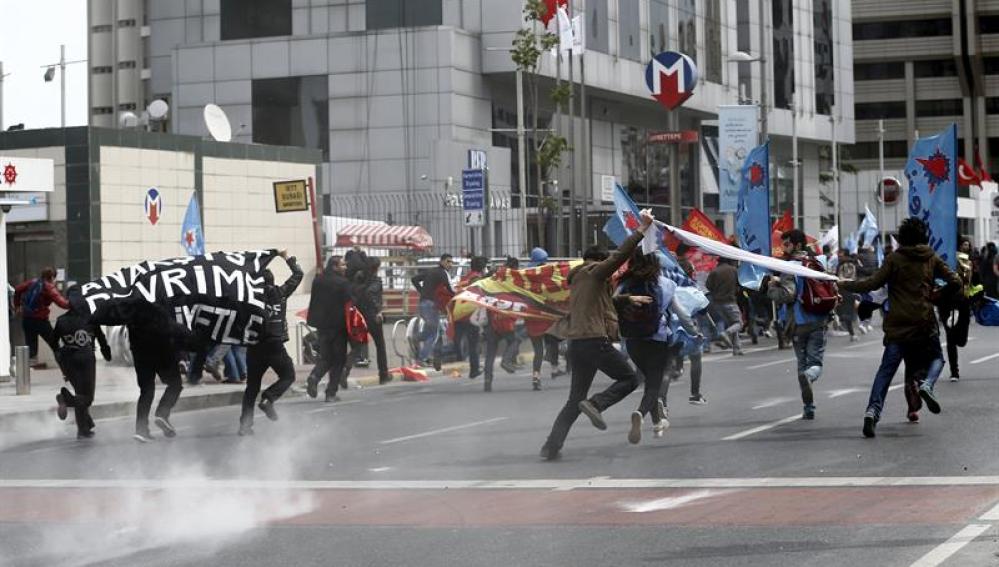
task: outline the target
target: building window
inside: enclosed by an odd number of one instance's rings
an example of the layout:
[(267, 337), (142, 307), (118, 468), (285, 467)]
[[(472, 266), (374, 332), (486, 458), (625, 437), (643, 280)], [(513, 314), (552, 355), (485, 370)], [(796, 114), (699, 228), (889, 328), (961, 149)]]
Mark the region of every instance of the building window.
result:
[(856, 120), (885, 119), (906, 118), (906, 103), (903, 101), (894, 101), (892, 102), (860, 103), (855, 104), (854, 112)]
[(292, 35), (292, 17), (291, 0), (221, 0), (221, 17), (220, 32), (222, 40), (229, 40)]
[(133, 59), (129, 61), (122, 61), (118, 63), (118, 69), (133, 69), (136, 67), (136, 63)]
[(722, 74), (721, 27), (721, 5), (720, 0), (706, 0), (704, 17), (706, 62), (705, 73), (706, 80), (717, 83), (722, 83)]
[(122, 111), (131, 111), (136, 110), (137, 106), (136, 103), (123, 103), (118, 105), (118, 109)]
[(792, 0), (772, 0), (773, 42), (773, 78), (774, 104), (775, 108), (790, 109), (793, 101), (795, 79), (794, 70), (794, 38), (793, 5)]
[(653, 56), (668, 49), (668, 11), (667, 0), (649, 0), (649, 10), (650, 56)]
[(108, 24), (103, 24), (101, 25), (96, 25), (91, 28), (94, 33), (107, 32), (112, 32), (112, 26)]
[(678, 48), (680, 52), (686, 54), (696, 61), (698, 60), (697, 52), (696, 21), (696, 5), (694, 0), (678, 0), (677, 5), (677, 12), (678, 16), (677, 27)]
[(110, 66), (96, 66), (91, 70), (95, 74), (110, 74), (114, 69)]
[(999, 97), (987, 97), (985, 101), (985, 108), (987, 114), (999, 114)]
[(999, 15), (991, 15), (989, 16), (980, 16), (978, 20), (979, 26), (979, 34), (999, 34)]
[(983, 57), (983, 61), (984, 73), (987, 75), (999, 75), (999, 57), (992, 56), (994, 57)]
[(295, 146), (320, 149), (327, 155), (329, 148), (329, 109), (328, 76), (313, 76), (252, 80), (251, 91), (253, 142), (274, 145)]
[(935, 36), (946, 36), (952, 34), (952, 22), (950, 18), (936, 18), (938, 19), (910, 20), (881, 22), (855, 23), (853, 27), (853, 41), (928, 37)]
[(136, 25), (136, 20), (134, 19), (124, 19), (122, 20), (118, 20), (118, 27), (135, 27)]
[[(850, 159), (879, 159), (879, 146), (878, 142), (859, 142), (849, 147), (849, 153)], [(896, 141), (886, 140), (884, 143), (884, 156), (886, 159), (895, 158), (904, 158), (908, 156), (908, 141)]]
[(963, 103), (962, 99), (943, 99), (939, 100), (928, 100), (916, 101), (915, 106), (916, 116), (921, 117), (962, 116), (964, 111)]
[(939, 77), (952, 77), (957, 76), (957, 68), (953, 59), (942, 59), (936, 60), (915, 61), (913, 65), (914, 72), (914, 76), (918, 78)]
[(109, 106), (103, 106), (99, 107), (92, 107), (92, 115), (107, 115), (113, 113), (113, 108)]
[(442, 0), (366, 0), (366, 28), (370, 30), (392, 28), (441, 25), (443, 21), (442, 6)]
[(815, 62), (814, 66), (815, 82), (815, 98), (816, 110), (817, 114), (830, 115), (835, 102), (834, 53), (833, 23), (832, 0), (815, 0), (813, 15), (814, 37), (813, 41)]
[(587, 12), (584, 18), (584, 22), (586, 29), (586, 33), (585, 44), (587, 49), (591, 49), (605, 53), (609, 52), (608, 8), (607, 0), (589, 0), (586, 4)]
[(889, 62), (866, 63), (854, 63), (854, 80), (859, 81), (880, 80), (901, 79), (905, 79), (905, 67), (903, 62), (899, 61), (887, 61)]
[(640, 9), (641, 7), (639, 2), (632, 2), (628, 3), (621, 3), (619, 7), (619, 53), (621, 57), (637, 61), (642, 60), (642, 55), (640, 41)]

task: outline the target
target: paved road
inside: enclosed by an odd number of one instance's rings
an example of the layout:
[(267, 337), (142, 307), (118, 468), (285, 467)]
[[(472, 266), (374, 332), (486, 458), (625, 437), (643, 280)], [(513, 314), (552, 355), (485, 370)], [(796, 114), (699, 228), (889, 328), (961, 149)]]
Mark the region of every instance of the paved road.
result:
[(542, 462), (536, 455), (568, 390), (568, 379), (546, 380), (543, 392), (532, 392), (528, 376), (499, 374), (492, 394), (482, 393), (480, 381), (443, 378), (425, 385), (401, 384), (344, 393), (344, 402), (330, 406), (305, 398), (281, 400), (277, 424), (258, 416), (255, 438), (236, 437), (236, 407), (177, 414), (178, 438), (141, 446), (130, 439), (130, 419), (101, 421), (94, 442), (76, 442), (62, 425), (44, 427), (56, 437), (0, 446), (0, 565), (280, 565), (746, 565), (999, 566), (999, 372), (999, 330), (974, 328), (969, 346), (963, 350), (963, 380), (937, 386), (944, 412), (909, 425), (901, 390), (893, 389), (875, 440), (863, 439), (860, 430), (867, 392), (882, 349), (877, 335), (851, 345), (846, 338), (830, 338), (825, 376), (817, 383), (817, 420), (796, 420), (801, 410), (790, 353), (764, 343), (744, 357), (708, 354), (703, 389), (708, 406), (687, 405), (687, 379), (671, 386), (670, 427), (663, 439), (644, 438), (638, 447), (626, 443), (628, 415), (640, 400), (637, 393), (606, 413), (609, 429), (597, 432), (585, 418), (576, 423), (558, 463)]

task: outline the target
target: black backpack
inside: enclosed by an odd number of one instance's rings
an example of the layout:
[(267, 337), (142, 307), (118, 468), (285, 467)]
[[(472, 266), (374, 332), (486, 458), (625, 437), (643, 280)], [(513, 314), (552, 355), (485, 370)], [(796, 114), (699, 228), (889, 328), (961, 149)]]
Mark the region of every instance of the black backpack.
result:
[(625, 338), (647, 338), (656, 334), (659, 330), (663, 315), (661, 301), (661, 292), (658, 283), (643, 281), (626, 281), (621, 284), (619, 294), (626, 295), (649, 296), (653, 299), (650, 303), (642, 305), (635, 305), (629, 301), (618, 304), (619, 331), (621, 336)]

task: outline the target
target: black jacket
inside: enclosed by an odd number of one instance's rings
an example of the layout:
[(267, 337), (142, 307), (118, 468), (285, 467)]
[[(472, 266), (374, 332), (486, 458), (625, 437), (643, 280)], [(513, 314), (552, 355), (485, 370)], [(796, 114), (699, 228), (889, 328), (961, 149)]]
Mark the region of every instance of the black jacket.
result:
[(451, 287), (449, 273), (441, 266), (439, 265), (419, 273), (411, 279), (411, 283), (418, 290), (421, 300), (429, 300), (442, 307), (441, 302), (443, 298), (454, 295), (453, 291)]
[(379, 277), (363, 272), (359, 272), (355, 277), (351, 287), (354, 300), (358, 308), (367, 320), (370, 322), (374, 316), (382, 310), (383, 300), (383, 284)]
[(297, 289), (303, 278), (303, 273), (294, 257), (288, 257), (287, 262), (288, 266), (291, 271), (291, 275), (285, 283), (280, 286), (272, 284), (264, 286), (264, 299), (266, 311), (266, 316), (259, 342), (287, 342), (289, 338), (287, 319), (287, 298)]
[(91, 323), (87, 307), (78, 288), (73, 287), (67, 297), (70, 304), (71, 309), (57, 319), (53, 335), (55, 344), (60, 345), (58, 354), (60, 361), (66, 356), (81, 354), (88, 354), (93, 358), (95, 338), (100, 345), (101, 351), (105, 359), (110, 359), (110, 349), (105, 336), (99, 325)]
[(350, 282), (343, 276), (329, 269), (322, 274), (316, 277), (313, 282), (307, 320), (308, 325), (317, 329), (326, 330), (346, 330), (345, 311), (345, 303), (352, 298)]

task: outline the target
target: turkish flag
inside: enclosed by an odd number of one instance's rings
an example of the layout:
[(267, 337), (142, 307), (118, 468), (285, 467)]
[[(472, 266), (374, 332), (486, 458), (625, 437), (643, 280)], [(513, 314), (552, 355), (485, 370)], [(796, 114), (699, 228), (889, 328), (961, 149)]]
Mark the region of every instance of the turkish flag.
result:
[(962, 159), (958, 158), (958, 182), (960, 186), (980, 186), (982, 181), (975, 169)]
[(979, 178), (983, 181), (993, 181), (992, 177), (984, 165), (981, 158), (980, 153), (976, 150), (975, 154), (976, 164), (978, 171)]
[(568, 10), (567, 1), (569, 0), (544, 0), (544, 3), (546, 10), (541, 19), (546, 29), (550, 22), (556, 15), (559, 6), (567, 8)]

